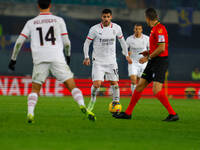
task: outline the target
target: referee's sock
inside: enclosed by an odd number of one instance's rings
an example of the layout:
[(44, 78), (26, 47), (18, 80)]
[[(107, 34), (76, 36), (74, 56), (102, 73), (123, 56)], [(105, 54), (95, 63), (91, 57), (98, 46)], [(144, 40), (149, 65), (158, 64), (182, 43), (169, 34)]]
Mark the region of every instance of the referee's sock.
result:
[(157, 97), (163, 105), (167, 110), (169, 114), (174, 115), (176, 115), (176, 112), (175, 112), (170, 104), (168, 99), (165, 94), (163, 90), (159, 92), (155, 95), (156, 99)]
[(134, 108), (136, 104), (141, 97), (142, 92), (139, 92), (135, 90), (133, 94), (130, 102), (128, 107), (125, 112), (127, 115), (131, 115)]

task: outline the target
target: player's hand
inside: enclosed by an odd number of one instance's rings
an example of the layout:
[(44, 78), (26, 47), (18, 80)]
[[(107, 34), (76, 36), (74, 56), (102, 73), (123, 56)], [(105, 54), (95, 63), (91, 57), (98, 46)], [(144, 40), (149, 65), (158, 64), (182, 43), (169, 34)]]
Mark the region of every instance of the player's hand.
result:
[(11, 59), (9, 63), (8, 68), (13, 71), (15, 70), (16, 61)]
[(142, 56), (147, 57), (149, 55), (149, 51), (145, 50), (147, 51), (144, 51), (138, 54), (144, 55)]
[(148, 57), (142, 57), (139, 61), (139, 63), (143, 64), (147, 62), (148, 61)]
[(89, 58), (85, 58), (83, 62), (84, 65), (89, 66), (90, 64), (90, 59)]
[(126, 60), (128, 61), (128, 64), (132, 64), (132, 59), (128, 56), (126, 56)]
[(70, 65), (70, 56), (66, 56), (66, 60), (68, 65)]
[(129, 57), (132, 53), (131, 51), (128, 51), (128, 52)]

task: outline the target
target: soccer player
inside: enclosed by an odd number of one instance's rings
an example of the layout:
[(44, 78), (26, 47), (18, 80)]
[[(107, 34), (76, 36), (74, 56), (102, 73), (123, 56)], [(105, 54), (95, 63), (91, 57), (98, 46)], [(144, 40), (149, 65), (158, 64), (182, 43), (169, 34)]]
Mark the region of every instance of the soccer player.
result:
[(10, 70), (15, 70), (15, 67), (17, 56), (22, 46), (26, 39), (30, 37), (33, 63), (34, 64), (32, 78), (32, 92), (28, 96), (28, 116), (27, 114), (28, 122), (30, 123), (34, 122), (34, 110), (37, 103), (42, 83), (44, 83), (46, 79), (50, 72), (69, 89), (74, 99), (78, 104), (82, 112), (86, 114), (90, 120), (95, 120), (95, 115), (91, 112), (87, 111), (84, 101), (82, 93), (76, 86), (73, 78), (73, 74), (70, 69), (68, 65), (66, 64), (63, 49), (64, 48), (65, 53), (68, 57), (67, 58), (69, 63), (71, 44), (70, 46), (70, 41), (68, 37), (68, 32), (64, 20), (60, 17), (54, 15), (50, 13), (51, 4), (51, 0), (38, 0), (38, 5), (40, 12), (40, 14), (26, 23), (22, 31), (15, 44), (14, 48), (9, 65)]
[(119, 78), (118, 75), (118, 66), (116, 60), (116, 37), (117, 37), (121, 45), (123, 52), (123, 53), (126, 57), (126, 59), (130, 65), (132, 61), (128, 54), (128, 51), (126, 43), (124, 39), (122, 31), (120, 26), (115, 23), (111, 22), (112, 18), (112, 11), (109, 9), (104, 9), (102, 12), (101, 16), (102, 22), (90, 28), (89, 33), (86, 40), (84, 44), (84, 54), (85, 58), (83, 62), (83, 64), (87, 66), (90, 65), (90, 60), (88, 52), (89, 52), (89, 47), (92, 41), (93, 41), (93, 46), (92, 63), (93, 61), (92, 70), (92, 76), (93, 84), (91, 88), (91, 101), (89, 102), (88, 109), (89, 111), (93, 110), (94, 105), (96, 100), (96, 96), (101, 85), (101, 84), (104, 80), (104, 75), (106, 79), (106, 80), (110, 81), (112, 89), (113, 97), (113, 106), (117, 104), (119, 104), (120, 96), (119, 88), (118, 83)]
[(167, 98), (163, 89), (162, 89), (166, 71), (167, 71), (168, 65), (168, 34), (166, 29), (164, 25), (159, 22), (156, 10), (152, 8), (148, 8), (145, 12), (146, 20), (147, 24), (153, 29), (151, 29), (150, 40), (150, 48), (149, 53), (146, 51), (141, 54), (145, 55), (138, 61), (142, 64), (146, 63), (148, 61), (147, 65), (137, 86), (135, 90), (128, 107), (125, 112), (122, 112), (116, 115), (113, 115), (113, 117), (121, 119), (131, 119), (131, 115), (134, 108), (139, 99), (140, 99), (142, 92), (147, 85), (153, 81), (153, 92), (156, 98), (158, 98), (163, 105), (167, 110), (169, 114), (167, 118), (162, 121), (175, 121), (179, 120), (179, 118), (175, 111), (174, 111)]
[(140, 53), (149, 49), (149, 37), (141, 32), (143, 32), (142, 24), (135, 24), (134, 29), (134, 34), (128, 37), (126, 41), (127, 45), (129, 49), (129, 55), (131, 58), (133, 62), (132, 64), (128, 64), (128, 70), (131, 81), (131, 87), (132, 93), (133, 93), (136, 87), (136, 85), (140, 78), (147, 64), (147, 62), (143, 64), (139, 63), (139, 59), (143, 56)]

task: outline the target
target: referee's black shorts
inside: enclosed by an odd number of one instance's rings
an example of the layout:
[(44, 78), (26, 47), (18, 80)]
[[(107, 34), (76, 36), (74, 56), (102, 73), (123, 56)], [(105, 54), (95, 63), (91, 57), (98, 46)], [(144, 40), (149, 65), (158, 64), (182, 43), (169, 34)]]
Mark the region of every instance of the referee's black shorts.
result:
[(153, 81), (158, 81), (156, 82), (164, 83), (165, 78), (165, 74), (168, 68), (168, 57), (157, 57), (153, 58), (154, 59), (148, 61), (147, 65), (143, 73), (141, 78), (142, 78), (146, 79), (149, 83)]

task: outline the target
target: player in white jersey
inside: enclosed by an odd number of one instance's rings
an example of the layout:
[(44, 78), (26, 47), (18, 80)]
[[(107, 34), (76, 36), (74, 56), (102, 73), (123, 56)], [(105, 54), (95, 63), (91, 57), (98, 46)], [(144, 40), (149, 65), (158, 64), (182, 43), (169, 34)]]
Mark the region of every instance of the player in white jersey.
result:
[(126, 41), (127, 45), (129, 49), (129, 54), (133, 62), (132, 64), (128, 64), (128, 70), (131, 81), (131, 89), (133, 93), (135, 91), (136, 85), (144, 70), (147, 64), (148, 63), (141, 64), (140, 62), (139, 64), (139, 59), (143, 57), (144, 56), (139, 53), (142, 53), (144, 51), (149, 50), (149, 37), (141, 32), (143, 32), (142, 24), (136, 24), (134, 27), (134, 35), (129, 36)]
[(118, 83), (119, 78), (118, 75), (118, 66), (116, 60), (116, 37), (117, 37), (120, 43), (123, 50), (123, 54), (125, 55), (128, 62), (128, 63), (132, 63), (132, 61), (129, 56), (127, 46), (123, 36), (123, 34), (120, 26), (116, 24), (111, 22), (112, 16), (112, 11), (109, 9), (104, 9), (102, 12), (102, 22), (98, 24), (93, 26), (90, 30), (86, 40), (84, 44), (84, 54), (85, 58), (83, 62), (83, 64), (87, 66), (90, 65), (90, 60), (88, 52), (89, 52), (89, 47), (92, 41), (93, 41), (93, 46), (92, 63), (93, 61), (92, 70), (92, 76), (93, 84), (91, 88), (91, 98), (90, 102), (88, 106), (88, 110), (92, 110), (94, 106), (96, 100), (96, 96), (101, 85), (102, 81), (104, 81), (104, 75), (106, 79), (106, 80), (110, 81), (113, 95), (113, 105), (118, 104), (120, 99), (120, 95)]
[(64, 55), (63, 50), (64, 49), (67, 56), (67, 62), (69, 62), (71, 47), (70, 41), (68, 37), (68, 32), (64, 20), (61, 18), (51, 14), (50, 11), (51, 4), (51, 0), (38, 0), (38, 5), (40, 10), (40, 14), (36, 17), (28, 21), (25, 25), (22, 31), (15, 44), (15, 45), (9, 66), (10, 70), (15, 70), (15, 67), (17, 56), (22, 46), (26, 39), (30, 37), (33, 62), (34, 63), (32, 78), (32, 92), (28, 96), (28, 122), (31, 123), (34, 121), (34, 111), (38, 98), (40, 92), (41, 86), (45, 81), (50, 72), (69, 89), (74, 99), (79, 105), (82, 112), (86, 114), (90, 120), (95, 120), (95, 117), (93, 113), (88, 111), (85, 106), (83, 96), (81, 91), (76, 86), (73, 78), (73, 74), (70, 69), (68, 65), (66, 64)]

